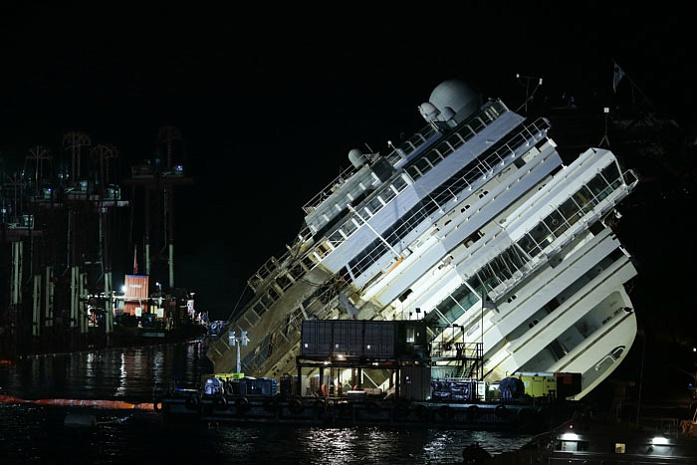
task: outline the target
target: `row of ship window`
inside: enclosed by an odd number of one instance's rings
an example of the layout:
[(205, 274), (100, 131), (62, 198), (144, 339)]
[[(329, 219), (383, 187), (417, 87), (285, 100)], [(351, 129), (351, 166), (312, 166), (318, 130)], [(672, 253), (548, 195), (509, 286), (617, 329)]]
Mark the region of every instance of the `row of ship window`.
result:
[(612, 163), (599, 173), (586, 185), (582, 187), (570, 198), (534, 227), (515, 244), (505, 250), (477, 272), (474, 276), (438, 305), (428, 314), (428, 318), (445, 326), (453, 323), (492, 289), (507, 280), (512, 278), (517, 271), (522, 269), (533, 257), (537, 255), (602, 200), (623, 184), (617, 164)]
[[(542, 250), (611, 192), (623, 184), (616, 164), (611, 164), (518, 241), (517, 247), (509, 248), (478, 272), (468, 285), (464, 285), (440, 304), (429, 314), (429, 318), (438, 319), (443, 324), (448, 325), (455, 321), (468, 309), (490, 290), (506, 279), (510, 279), (516, 271)], [(476, 159), (450, 178), (453, 182), (444, 184), (435, 191), (429, 200), (414, 207), (410, 214), (404, 216), (386, 232), (384, 239), (377, 239), (348, 265), (354, 276), (359, 275), (390, 250), (383, 240), (395, 244), (440, 207), (435, 199), (441, 199), (470, 185), (467, 175), (477, 174), (479, 177), (487, 172), (480, 167), (502, 162), (500, 149), (510, 147), (511, 142), (526, 133), (526, 138), (531, 131), (543, 132), (537, 127), (525, 128), (508, 141), (502, 143), (483, 155), (484, 163), (477, 163)], [(259, 317), (281, 296), (271, 287), (268, 294), (253, 308)], [(281, 283), (282, 288), (290, 286), (293, 280), (287, 280), (285, 286)], [(396, 194), (395, 187), (391, 187), (385, 191)], [(357, 226), (353, 220), (351, 224)]]
[[(504, 251), (476, 273), (472, 278), (429, 312), (426, 318), (431, 320), (430, 324), (438, 324), (447, 326), (458, 320), (466, 311), (480, 301), (487, 292), (506, 280), (512, 278), (515, 272), (519, 270), (535, 256), (562, 234), (603, 199), (623, 184), (617, 165), (612, 163), (594, 177), (587, 185), (583, 186), (574, 194), (527, 233), (515, 244)], [(253, 308), (259, 317), (281, 296), (271, 288), (269, 294)], [(382, 242), (372, 249), (376, 254), (388, 252), (386, 246)], [(291, 326), (298, 330), (301, 313), (295, 323), (287, 325), (286, 332), (291, 331)]]

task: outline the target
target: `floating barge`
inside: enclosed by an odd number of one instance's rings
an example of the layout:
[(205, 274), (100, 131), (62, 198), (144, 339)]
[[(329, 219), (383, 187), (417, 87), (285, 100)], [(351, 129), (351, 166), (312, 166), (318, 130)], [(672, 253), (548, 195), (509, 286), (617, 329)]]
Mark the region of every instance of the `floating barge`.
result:
[(323, 426), (380, 425), (438, 427), (485, 430), (520, 429), (538, 429), (541, 423), (548, 424), (549, 406), (542, 405), (487, 403), (466, 404), (373, 399), (355, 399), (344, 397), (313, 398), (307, 397), (293, 397), (284, 399), (272, 396), (253, 396), (201, 395), (198, 390), (183, 389), (174, 392), (155, 402), (155, 410), (162, 413), (165, 422), (207, 422), (211, 424), (300, 424)]
[[(334, 426), (368, 425), (421, 426), (489, 430), (542, 430), (568, 418), (573, 404), (563, 400), (580, 390), (580, 377), (567, 374), (519, 374), (496, 383), (488, 383), (472, 377), (431, 377), (432, 352), (441, 350), (439, 344), (427, 340), (426, 324), (422, 321), (307, 320), (303, 324), (302, 350), (296, 360), (297, 374), (284, 374), (281, 379), (245, 377), (241, 372), (204, 375), (198, 387), (175, 387), (157, 395), (153, 406), (165, 422), (203, 422), (211, 424), (298, 424)], [(451, 362), (464, 369), (478, 366), (482, 361), (460, 350)], [(390, 380), (388, 389), (362, 387), (378, 373)], [(438, 352), (438, 362), (442, 361), (442, 353)], [(239, 345), (231, 334), (232, 344)]]

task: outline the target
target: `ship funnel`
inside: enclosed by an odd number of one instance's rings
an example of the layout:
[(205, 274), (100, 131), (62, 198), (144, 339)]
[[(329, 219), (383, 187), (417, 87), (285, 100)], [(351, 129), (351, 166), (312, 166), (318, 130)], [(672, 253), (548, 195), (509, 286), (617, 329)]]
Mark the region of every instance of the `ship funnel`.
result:
[(367, 163), (367, 158), (363, 152), (359, 149), (353, 149), (349, 152), (348, 157), (353, 166), (357, 169), (361, 168), (361, 167)]
[(458, 123), (462, 121), (477, 111), (481, 106), (481, 96), (473, 89), (462, 81), (453, 79), (444, 81), (435, 88), (430, 95), (429, 102), (437, 109), (440, 114), (439, 120), (446, 121), (453, 119), (453, 114)]

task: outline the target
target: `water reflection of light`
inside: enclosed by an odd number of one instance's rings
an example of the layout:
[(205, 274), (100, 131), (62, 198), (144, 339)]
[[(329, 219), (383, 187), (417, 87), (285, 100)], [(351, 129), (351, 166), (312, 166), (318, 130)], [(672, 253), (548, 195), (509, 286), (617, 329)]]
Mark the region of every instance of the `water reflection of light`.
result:
[(125, 396), (127, 392), (127, 382), (128, 378), (127, 374), (125, 352), (121, 353), (119, 370), (118, 385), (116, 392), (117, 396)]
[(452, 436), (444, 432), (436, 432), (431, 440), (424, 447), (424, 451), (429, 455), (441, 450), (445, 449), (452, 441)]
[[(205, 359), (206, 357), (205, 353), (201, 355), (200, 351), (203, 346), (200, 344), (190, 344), (185, 347), (186, 356), (186, 360), (189, 361), (197, 360), (203, 358)], [(185, 373), (186, 379), (196, 379), (199, 375), (196, 370), (197, 366), (193, 363), (187, 363)]]
[(358, 438), (356, 429), (350, 428), (315, 428), (310, 430), (307, 438), (308, 440), (306, 446), (312, 456), (322, 460), (319, 462), (330, 463), (335, 463), (349, 461), (357, 455), (355, 449)]
[(250, 456), (253, 456), (255, 451), (255, 445), (258, 435), (254, 428), (220, 428), (215, 430), (211, 430), (211, 434), (221, 437), (216, 442), (219, 452), (230, 459), (234, 462), (236, 458), (242, 463), (246, 462)]
[(97, 367), (95, 367), (96, 361), (99, 358), (96, 352), (90, 352), (86, 354), (86, 359), (84, 365), (84, 381), (85, 387), (89, 389), (93, 386), (93, 381), (95, 377), (95, 374)]
[(163, 351), (156, 351), (152, 362), (153, 376), (153, 381), (158, 385), (162, 384), (165, 378), (165, 359)]
[(202, 373), (212, 373), (212, 364), (206, 357), (207, 345), (200, 340), (184, 344), (165, 344), (134, 348), (117, 348), (78, 352), (29, 356), (12, 365), (0, 365), (0, 385), (20, 398), (46, 398), (101, 399), (125, 398), (152, 399), (153, 389), (169, 387), (175, 377), (181, 380), (183, 386), (199, 385)]

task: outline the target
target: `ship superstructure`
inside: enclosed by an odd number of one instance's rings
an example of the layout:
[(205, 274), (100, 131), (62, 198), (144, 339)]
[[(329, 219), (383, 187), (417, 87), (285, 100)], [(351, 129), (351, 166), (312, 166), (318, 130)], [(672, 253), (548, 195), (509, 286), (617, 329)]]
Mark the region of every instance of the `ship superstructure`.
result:
[(566, 166), (548, 134), (550, 123), (545, 119), (530, 121), (510, 109), (500, 100), (486, 101), (461, 81), (449, 80), (437, 86), (419, 110), (427, 125), (384, 155), (353, 150), (348, 155), (352, 164), (305, 206), (305, 226), (283, 257), (270, 259), (248, 281), (255, 297), (231, 318), (228, 330), (248, 336), (249, 344), (240, 348), (230, 347), (227, 331), (210, 345), (208, 353), (216, 372), (232, 371), (239, 348), (243, 373), (254, 376), (276, 377), (293, 372), (300, 347), (302, 320), (314, 319), (405, 320), (423, 319), (429, 332), (432, 377), (450, 376), (500, 380), (517, 372), (569, 372), (582, 374), (581, 398), (608, 376), (625, 357), (636, 335), (636, 318), (625, 286), (637, 274), (630, 257), (610, 227), (620, 217), (614, 207), (635, 188), (639, 178), (630, 170), (624, 171), (611, 151), (591, 147)]

